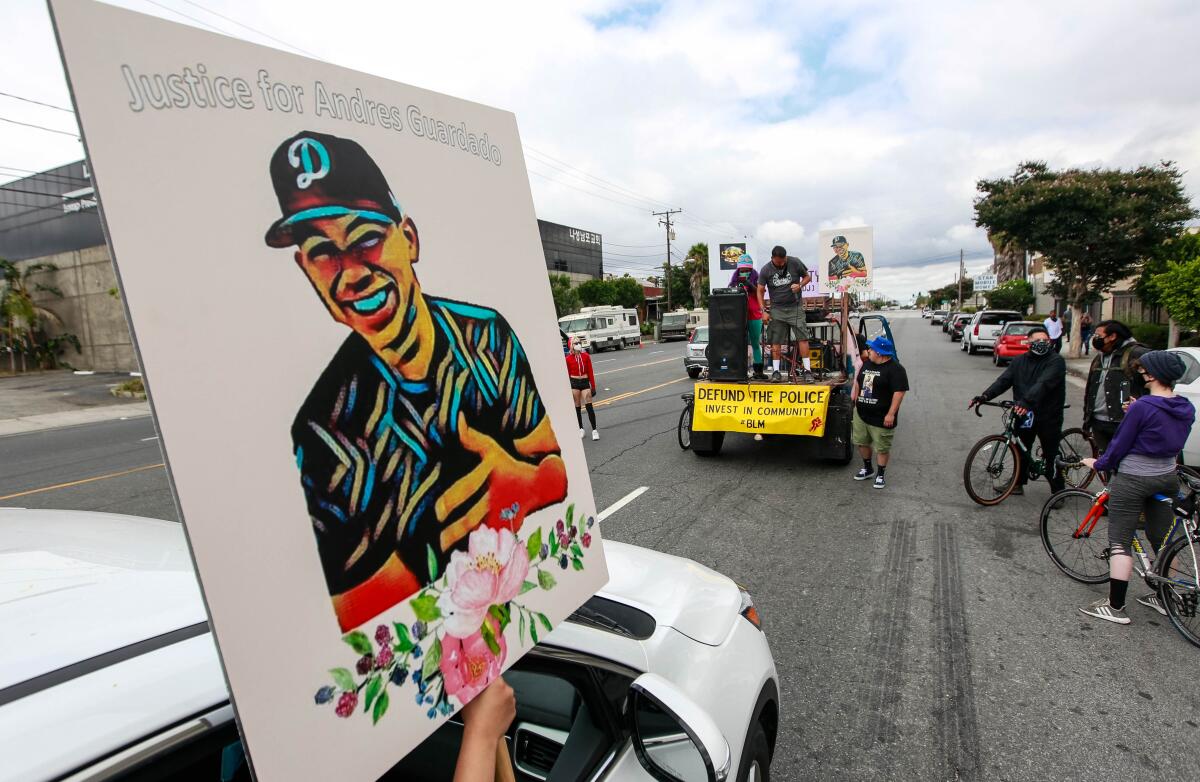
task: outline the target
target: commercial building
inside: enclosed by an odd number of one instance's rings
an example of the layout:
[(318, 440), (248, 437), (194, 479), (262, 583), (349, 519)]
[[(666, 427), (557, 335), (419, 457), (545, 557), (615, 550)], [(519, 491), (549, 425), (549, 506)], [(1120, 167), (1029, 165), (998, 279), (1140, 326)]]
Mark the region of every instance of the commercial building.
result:
[(81, 353), (69, 347), (61, 358), (75, 368), (102, 371), (133, 371), (139, 369), (117, 287), (117, 280), (100, 223), (90, 172), (83, 160), (0, 185), (0, 258), (14, 262), (21, 270), (35, 264), (53, 264), (54, 270), (31, 273), (28, 286), (35, 304), (55, 315), (58, 322), (45, 324), (50, 335), (69, 333), (80, 339)]
[(603, 262), (602, 239), (601, 234), (538, 219), (538, 223), (542, 246), (548, 271), (564, 274), (571, 278), (573, 285), (589, 280), (603, 278)]

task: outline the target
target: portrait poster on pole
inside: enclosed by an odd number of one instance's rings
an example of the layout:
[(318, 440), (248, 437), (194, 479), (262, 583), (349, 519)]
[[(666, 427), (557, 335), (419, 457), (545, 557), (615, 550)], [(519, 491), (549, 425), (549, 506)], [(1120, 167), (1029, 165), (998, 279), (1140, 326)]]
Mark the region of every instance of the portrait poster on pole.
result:
[(250, 761), (259, 780), (376, 780), (608, 581), (592, 491), (575, 420), (516, 120), (511, 113), (86, 0), (51, 0), (52, 13), (166, 461)]
[(829, 290), (837, 292), (851, 290), (861, 293), (871, 288), (874, 264), (872, 228), (866, 226), (823, 230), (819, 232), (817, 254), (820, 269), (824, 273), (825, 283)]

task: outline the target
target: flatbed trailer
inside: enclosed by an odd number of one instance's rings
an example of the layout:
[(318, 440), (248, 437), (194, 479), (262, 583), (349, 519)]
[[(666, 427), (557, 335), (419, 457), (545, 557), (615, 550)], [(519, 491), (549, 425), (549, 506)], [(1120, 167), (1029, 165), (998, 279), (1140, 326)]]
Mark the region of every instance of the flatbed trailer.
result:
[(817, 319), (810, 316), (810, 356), (814, 380), (801, 383), (796, 378), (795, 345), (789, 346), (787, 362), (790, 369), (783, 383), (750, 380), (712, 381), (703, 376), (683, 398), (685, 406), (680, 418), (678, 437), (680, 446), (702, 457), (719, 455), (727, 433), (754, 435), (756, 440), (779, 437), (800, 437), (798, 442), (809, 455), (841, 464), (849, 463), (855, 454), (851, 436), (853, 405), (851, 398), (854, 376), (865, 354), (865, 341), (882, 335), (891, 338), (890, 325), (882, 315), (866, 315), (851, 323), (848, 297), (820, 302)]

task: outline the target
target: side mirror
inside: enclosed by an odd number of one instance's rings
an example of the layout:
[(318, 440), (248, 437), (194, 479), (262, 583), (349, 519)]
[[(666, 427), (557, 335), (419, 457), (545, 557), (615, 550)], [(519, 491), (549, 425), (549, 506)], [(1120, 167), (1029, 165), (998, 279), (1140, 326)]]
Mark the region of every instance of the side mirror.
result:
[(731, 755), (727, 741), (716, 724), (707, 713), (677, 687), (657, 674), (647, 673), (638, 677), (631, 686), (630, 706), (635, 750), (640, 764), (659, 782), (725, 782), (730, 769)]

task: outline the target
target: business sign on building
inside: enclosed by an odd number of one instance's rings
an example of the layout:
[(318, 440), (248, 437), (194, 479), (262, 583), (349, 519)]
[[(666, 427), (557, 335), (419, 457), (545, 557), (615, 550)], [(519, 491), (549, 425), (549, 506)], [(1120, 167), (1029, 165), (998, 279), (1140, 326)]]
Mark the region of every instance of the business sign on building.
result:
[(576, 429), (555, 321), (515, 119), (509, 113), (86, 0), (52, 0), (52, 11), (173, 484), (250, 760), (259, 780), (375, 780), (550, 631), (607, 580), (587, 465)]
[(984, 272), (975, 276), (973, 280), (973, 290), (976, 292), (987, 292), (995, 289), (997, 285), (997, 275), (990, 272)]
[(603, 239), (599, 233), (542, 220), (537, 220), (547, 271), (569, 274), (575, 280), (603, 278)]

